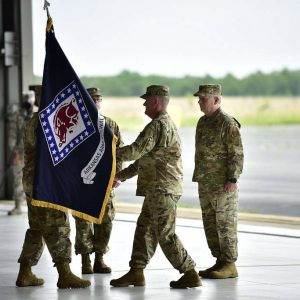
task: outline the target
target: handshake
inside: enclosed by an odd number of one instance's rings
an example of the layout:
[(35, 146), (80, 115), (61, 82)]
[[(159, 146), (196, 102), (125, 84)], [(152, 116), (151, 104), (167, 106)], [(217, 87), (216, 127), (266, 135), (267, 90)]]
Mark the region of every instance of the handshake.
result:
[(121, 179), (120, 181), (119, 178), (115, 177), (113, 182), (113, 186), (111, 187), (115, 188), (119, 187), (121, 183)]

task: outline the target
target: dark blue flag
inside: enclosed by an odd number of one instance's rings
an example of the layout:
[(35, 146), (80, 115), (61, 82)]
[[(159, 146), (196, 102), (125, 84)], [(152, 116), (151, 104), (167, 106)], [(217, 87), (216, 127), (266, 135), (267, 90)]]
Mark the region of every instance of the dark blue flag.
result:
[(37, 153), (32, 205), (54, 208), (66, 212), (70, 211), (74, 215), (95, 223), (101, 223), (114, 179), (116, 162), (115, 158), (116, 138), (108, 126), (70, 64), (55, 37), (51, 19), (49, 18), (46, 35), (46, 53), (43, 77), (43, 89), (41, 103), (39, 109), (39, 123), (37, 135)]

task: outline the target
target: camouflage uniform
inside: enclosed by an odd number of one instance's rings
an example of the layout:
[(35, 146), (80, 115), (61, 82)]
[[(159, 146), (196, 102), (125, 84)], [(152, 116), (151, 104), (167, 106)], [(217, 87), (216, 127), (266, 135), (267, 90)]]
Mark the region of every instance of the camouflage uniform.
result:
[(173, 267), (183, 273), (195, 268), (195, 263), (185, 249), (175, 232), (176, 214), (177, 203), (182, 193), (182, 179), (181, 142), (175, 125), (167, 113), (163, 112), (158, 117), (153, 119), (143, 130), (132, 144), (118, 149), (117, 152), (117, 158), (124, 161), (136, 160), (135, 162), (117, 174), (116, 177), (123, 181), (138, 174), (136, 195), (145, 197), (141, 213), (138, 219), (134, 239), (130, 267), (134, 269), (144, 269), (154, 254), (158, 243)]
[(22, 108), (17, 104), (13, 104), (9, 109), (8, 118), (8, 145), (10, 158), (9, 162), (11, 167), (13, 183), (12, 185), (13, 189), (12, 197), (15, 202), (15, 208), (8, 213), (9, 215), (17, 213), (21, 213), (21, 202), (25, 199), (25, 195), (23, 190), (22, 181), (22, 169), (24, 165), (24, 161), (23, 156), (24, 156), (23, 137), (23, 132), (25, 124), (25, 119), (26, 115)]
[(235, 262), (237, 259), (237, 223), (238, 201), (238, 192), (224, 192), (224, 186), (227, 181), (232, 178), (238, 179), (242, 171), (243, 165), (243, 150), (241, 138), (239, 130), (239, 123), (233, 118), (225, 113), (220, 108), (211, 116), (205, 116), (201, 117), (197, 124), (195, 144), (196, 149), (195, 154), (195, 168), (193, 176), (193, 181), (198, 182), (198, 188), (204, 227), (208, 245), (212, 254), (218, 261), (229, 262)]
[[(112, 222), (115, 216), (115, 194), (113, 190), (112, 190), (108, 201), (106, 207), (103, 219), (101, 224), (92, 224), (85, 220), (75, 217), (76, 228), (75, 249), (75, 254), (85, 254), (95, 252), (103, 255), (109, 250), (108, 245), (112, 229)], [(105, 117), (106, 122), (111, 129), (113, 133), (118, 139), (117, 143), (117, 147), (123, 145), (123, 143), (118, 125), (117, 123), (108, 117)], [(118, 161), (117, 163), (116, 170), (117, 172), (122, 170), (122, 162)]]
[(32, 266), (37, 264), (44, 249), (44, 241), (45, 241), (55, 265), (66, 262), (71, 262), (71, 243), (69, 238), (70, 234), (70, 228), (68, 216), (64, 213), (54, 209), (38, 207), (31, 205), (31, 201), (33, 184), (35, 167), (36, 145), (36, 131), (38, 124), (38, 114), (34, 112), (34, 115), (26, 125), (24, 135), (24, 157), (25, 165), (23, 171), (23, 185), (27, 200), (28, 209), (29, 229), (27, 229), (22, 251), (18, 263), (25, 264)]

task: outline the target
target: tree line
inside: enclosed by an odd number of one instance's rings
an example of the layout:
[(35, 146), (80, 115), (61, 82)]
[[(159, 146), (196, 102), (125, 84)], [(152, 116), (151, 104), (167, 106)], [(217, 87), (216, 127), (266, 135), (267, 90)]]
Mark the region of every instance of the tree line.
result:
[[(218, 83), (222, 84), (222, 91), (225, 96), (300, 96), (300, 70), (293, 71), (286, 69), (269, 73), (263, 73), (259, 71), (242, 78), (237, 78), (230, 73), (221, 78), (215, 78), (209, 75), (201, 77), (191, 76), (187, 76), (179, 78), (154, 75), (143, 76), (138, 73), (125, 70), (119, 74), (114, 76), (96, 76), (92, 77), (84, 76), (80, 78), (86, 87), (100, 87), (103, 95), (108, 96), (122, 97), (131, 96), (138, 96), (144, 93), (146, 86), (153, 84), (160, 84), (169, 85), (171, 92), (171, 96), (188, 96), (198, 89), (198, 84), (213, 83)], [(41, 82), (40, 77), (35, 80)]]

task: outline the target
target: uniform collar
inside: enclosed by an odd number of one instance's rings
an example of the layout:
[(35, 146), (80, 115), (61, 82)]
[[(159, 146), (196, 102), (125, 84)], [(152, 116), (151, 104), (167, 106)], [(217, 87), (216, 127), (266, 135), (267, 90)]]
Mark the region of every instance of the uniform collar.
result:
[(167, 111), (163, 111), (165, 112), (160, 112), (156, 118), (154, 119), (160, 119), (165, 117), (169, 115), (168, 114)]

